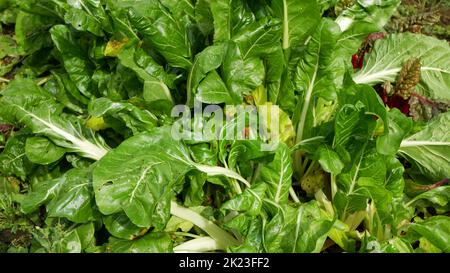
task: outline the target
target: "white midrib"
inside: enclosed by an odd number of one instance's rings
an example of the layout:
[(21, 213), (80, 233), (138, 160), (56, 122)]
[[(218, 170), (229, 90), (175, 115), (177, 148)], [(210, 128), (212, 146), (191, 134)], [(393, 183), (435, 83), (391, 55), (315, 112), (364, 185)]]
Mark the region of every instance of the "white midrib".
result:
[[(359, 158), (358, 163), (356, 166), (355, 172), (353, 176), (349, 190), (347, 194), (347, 196), (351, 196), (349, 195), (353, 194), (354, 188), (356, 184), (359, 172), (360, 171), (363, 158), (366, 151), (367, 142), (366, 142), (361, 152), (361, 154)], [(348, 200), (344, 211), (344, 213), (345, 213), (347, 209), (349, 201), (348, 203)]]
[[(400, 72), (401, 68), (399, 67), (395, 67), (397, 68), (393, 68), (379, 71), (374, 73), (370, 73), (370, 71), (366, 73), (358, 74), (353, 77), (353, 80), (358, 84), (370, 84), (376, 82), (378, 82), (387, 78), (396, 76), (397, 73)], [(421, 68), (421, 71), (436, 71), (438, 72), (450, 74), (450, 71), (434, 67), (426, 67), (426, 66)]]
[(401, 142), (400, 148), (414, 147), (421, 146), (450, 146), (450, 142), (445, 142), (427, 141), (407, 141), (407, 140)]
[(289, 23), (288, 12), (288, 8), (286, 0), (283, 0), (283, 49), (288, 49), (290, 41), (289, 40)]
[(269, 33), (267, 32), (264, 33), (259, 37), (257, 39), (247, 51), (244, 55), (243, 57), (244, 61), (250, 53), (258, 42), (262, 39)]
[(258, 201), (259, 202), (261, 203), (262, 201), (261, 197), (259, 196), (253, 191), (249, 188), (247, 189), (250, 194), (255, 197)]
[(176, 202), (172, 201), (171, 204), (171, 208), (170, 213), (173, 215), (190, 222), (197, 226), (203, 230), (212, 238), (217, 242), (221, 249), (225, 249), (229, 246), (239, 245), (239, 242), (235, 238), (209, 220), (205, 218), (196, 212), (178, 205)]
[(280, 177), (278, 181), (276, 194), (274, 200), (277, 203), (279, 203), (280, 199), (282, 184), (284, 176), (284, 162), (283, 160), (279, 160), (281, 161), (281, 165), (280, 168), (281, 172)]
[[(296, 143), (298, 143), (303, 140), (303, 135), (307, 112), (309, 108), (311, 98), (314, 86), (314, 85), (318, 70), (319, 56), (318, 56), (314, 71), (313, 76), (308, 87), (308, 89), (305, 96), (305, 100), (304, 104), (302, 108), (302, 112), (300, 117), (300, 121), (299, 125), (297, 129), (297, 139)], [(320, 44), (319, 46), (318, 55), (320, 51)]]
[(299, 234), (300, 230), (301, 220), (303, 213), (303, 207), (301, 207), (297, 215), (296, 223), (296, 227), (295, 238), (293, 246), (292, 253), (295, 253), (296, 248)]
[(187, 103), (185, 104), (189, 105), (190, 104), (191, 96), (192, 96), (194, 91), (192, 87), (192, 80), (193, 74), (195, 70), (198, 63), (198, 55), (195, 59), (188, 76), (187, 83)]
[(135, 196), (135, 194), (140, 185), (144, 179), (147, 173), (153, 166), (154, 165), (151, 165), (146, 168), (145, 169), (138, 180), (135, 187), (134, 188), (131, 194), (130, 200), (130, 204), (132, 202)]
[[(363, 156), (364, 155), (361, 155), (353, 177), (351, 183), (349, 190), (347, 194), (347, 196), (349, 196), (353, 194), (354, 188), (356, 184), (358, 174), (360, 169)], [(347, 217), (347, 211), (349, 204), (349, 200), (347, 200), (345, 206), (344, 210), (342, 211), (344, 212), (342, 217), (344, 218)], [(365, 151), (365, 148), (364, 149)]]
[[(46, 193), (45, 198), (46, 200), (52, 193), (53, 195), (54, 190), (59, 186), (61, 182), (57, 183), (54, 184), (56, 185), (54, 185), (49, 189), (48, 189)], [(64, 183), (63, 181), (62, 183)]]
[(371, 83), (375, 81), (376, 82), (380, 80), (384, 79), (387, 77), (395, 76), (399, 71), (400, 73), (401, 68), (392, 68), (394, 69), (383, 70), (372, 74), (368, 73), (369, 74), (364, 74), (354, 75), (353, 80), (358, 84), (367, 84)]
[(191, 253), (212, 252), (217, 250), (221, 250), (226, 251), (226, 248), (225, 248), (219, 244), (216, 240), (210, 237), (198, 237), (200, 238), (193, 239), (174, 247), (174, 253)]
[(133, 190), (131, 194), (130, 200), (130, 204), (132, 202), (135, 196), (137, 190), (141, 184), (144, 180), (149, 170), (153, 168), (155, 166), (159, 164), (161, 164), (164, 162), (156, 162), (152, 164), (151, 164), (145, 168), (137, 182), (136, 185)]
[(97, 160), (101, 159), (105, 155), (109, 152), (102, 147), (100, 147), (86, 140), (82, 140), (69, 133), (58, 127), (44, 120), (20, 106), (16, 105), (16, 106), (28, 115), (35, 119), (43, 124), (58, 135), (64, 139), (68, 140), (70, 142), (75, 146), (77, 150), (82, 151), (87, 156), (92, 159)]
[(23, 153), (18, 155), (12, 159), (6, 162), (8, 162), (8, 164), (10, 164), (20, 158), (24, 157), (26, 154), (27, 153)]
[(193, 4), (189, 1), (187, 0), (182, 1), (184, 2), (190, 6), (190, 8), (194, 9), (195, 8)]
[(210, 176), (216, 176), (221, 175), (238, 180), (245, 184), (246, 186), (250, 188), (251, 186), (249, 182), (240, 175), (232, 170), (221, 167), (215, 166), (211, 166), (200, 164), (194, 164), (194, 167), (198, 169), (200, 171)]
[[(359, 160), (358, 164), (356, 168), (355, 173), (352, 179), (351, 185), (350, 186), (349, 191), (347, 195), (351, 195), (353, 192), (354, 188), (356, 184), (357, 179), (359, 171), (360, 171), (361, 164), (362, 162), (363, 154), (362, 154)], [(365, 151), (365, 148), (364, 149)]]

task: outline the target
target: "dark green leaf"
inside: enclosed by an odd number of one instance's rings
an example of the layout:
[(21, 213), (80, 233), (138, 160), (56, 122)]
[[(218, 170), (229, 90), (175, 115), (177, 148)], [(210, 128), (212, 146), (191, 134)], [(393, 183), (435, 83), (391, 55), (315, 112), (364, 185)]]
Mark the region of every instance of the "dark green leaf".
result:
[(77, 41), (68, 27), (64, 25), (56, 25), (49, 30), (53, 41), (56, 47), (61, 53), (62, 58), (64, 62), (64, 66), (70, 77), (81, 93), (87, 97), (92, 97), (91, 82), (91, 78), (93, 73), (94, 67), (90, 60), (88, 58), (86, 53)]
[(420, 222), (415, 223), (410, 226), (410, 229), (424, 237), (429, 241), (435, 246), (439, 248), (444, 252), (449, 253), (450, 251), (450, 217), (444, 216), (434, 216)]
[(25, 152), (27, 157), (31, 162), (44, 165), (52, 163), (60, 159), (65, 153), (65, 149), (57, 146), (50, 141), (46, 138), (40, 137), (31, 137), (27, 138), (25, 146)]
[(134, 225), (124, 213), (119, 213), (106, 216), (103, 219), (105, 226), (109, 233), (118, 238), (129, 240), (136, 239), (141, 233), (144, 230)]
[(109, 250), (114, 253), (164, 253), (173, 252), (173, 244), (169, 235), (165, 233), (156, 233), (152, 232), (139, 239), (131, 241), (128, 240), (118, 239), (111, 237), (108, 246)]

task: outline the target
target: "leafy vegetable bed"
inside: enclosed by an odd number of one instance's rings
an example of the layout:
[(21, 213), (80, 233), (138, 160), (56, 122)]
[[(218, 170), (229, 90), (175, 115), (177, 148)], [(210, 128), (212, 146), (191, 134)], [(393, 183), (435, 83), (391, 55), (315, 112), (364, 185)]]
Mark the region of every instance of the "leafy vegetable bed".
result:
[[(0, 0), (0, 252), (446, 252), (450, 252), (450, 112), (450, 47), (448, 41), (448, 27), (437, 11), (421, 6), (421, 13), (416, 13), (411, 5), (400, 5), (399, 0), (362, 1), (342, 0), (122, 0)], [(178, 125), (185, 125), (188, 138), (175, 138)], [(217, 105), (215, 115), (196, 115), (212, 105)], [(217, 133), (210, 138), (198, 134), (212, 129)], [(252, 114), (258, 118), (258, 128), (250, 127)], [(182, 117), (175, 116), (172, 110), (187, 109)], [(249, 106), (253, 111), (241, 113), (238, 106)], [(224, 137), (236, 130), (243, 138)], [(244, 120), (244, 128), (239, 127), (239, 120)]]

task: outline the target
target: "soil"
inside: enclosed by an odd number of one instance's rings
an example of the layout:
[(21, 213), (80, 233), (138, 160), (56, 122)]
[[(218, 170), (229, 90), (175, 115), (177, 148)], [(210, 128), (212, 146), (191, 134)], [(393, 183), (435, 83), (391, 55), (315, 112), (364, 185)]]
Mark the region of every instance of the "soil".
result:
[(0, 242), (5, 244), (9, 244), (14, 243), (19, 244), (22, 246), (27, 246), (31, 240), (31, 236), (28, 232), (22, 231), (18, 231), (15, 233), (11, 232), (11, 230), (3, 230), (1, 231), (0, 232)]

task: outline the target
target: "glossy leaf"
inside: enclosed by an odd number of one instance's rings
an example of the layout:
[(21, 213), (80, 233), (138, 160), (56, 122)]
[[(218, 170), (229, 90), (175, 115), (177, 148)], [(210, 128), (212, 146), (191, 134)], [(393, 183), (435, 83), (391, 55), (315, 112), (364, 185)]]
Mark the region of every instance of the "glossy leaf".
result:
[[(194, 94), (196, 94), (198, 87), (200, 83), (206, 76), (210, 72), (220, 67), (223, 61), (227, 47), (227, 44), (218, 44), (205, 48), (203, 51), (196, 55), (194, 62), (189, 74), (187, 81), (188, 101), (186, 102), (190, 105), (193, 104)], [(215, 84), (220, 86), (220, 83)]]
[(42, 48), (51, 46), (52, 42), (51, 38), (48, 31), (52, 25), (56, 22), (55, 18), (31, 14), (23, 12), (19, 12), (16, 19), (15, 32), (16, 37), (18, 44), (26, 53), (30, 54), (35, 52)]
[(91, 172), (89, 169), (72, 169), (62, 176), (58, 178), (42, 182), (36, 185), (21, 202), (21, 207), (24, 212), (29, 213), (38, 209), (40, 205), (46, 204), (49, 217), (63, 217), (77, 223), (85, 223), (94, 219), (94, 210), (93, 205), (94, 203), (92, 187)]
[(332, 53), (336, 43), (336, 33), (339, 32), (335, 23), (326, 19), (323, 19), (313, 35), (307, 46), (304, 58), (300, 62), (297, 68), (296, 73), (295, 85), (301, 92), (301, 98), (296, 107), (296, 117), (293, 121), (298, 123), (297, 128), (297, 137), (296, 142), (300, 142), (304, 139), (311, 137), (311, 131), (315, 123), (312, 114), (315, 107), (315, 101), (318, 97), (322, 97), (328, 100), (333, 100), (336, 96), (330, 68)]
[(127, 140), (97, 163), (93, 173), (93, 182), (97, 205), (102, 213), (108, 215), (124, 211), (134, 224), (141, 227), (147, 227), (154, 226), (160, 229), (164, 227), (170, 217), (170, 201), (175, 193), (172, 188), (190, 169), (188, 153), (184, 147), (177, 144), (170, 136), (170, 131), (166, 128), (151, 131), (147, 133), (138, 135)]
[(26, 155), (25, 147), (26, 139), (27, 139), (26, 135), (22, 135), (18, 134), (9, 138), (3, 150), (0, 155), (0, 170), (1, 174), (6, 175), (12, 175), (25, 179), (32, 169), (33, 164)]
[(39, 137), (30, 137), (32, 138), (27, 138), (25, 146), (25, 152), (27, 157), (31, 162), (44, 165), (52, 163), (58, 160), (65, 154), (65, 150), (63, 148), (59, 147), (54, 144), (49, 140), (45, 138)]
[(295, 208), (289, 208), (284, 213), (279, 213), (266, 225), (264, 238), (264, 242), (266, 251), (271, 252), (298, 253), (303, 253), (320, 252), (328, 233), (333, 226), (334, 222), (320, 217), (321, 212), (316, 202), (312, 201)]
[(222, 205), (221, 209), (233, 210), (235, 211), (244, 212), (249, 215), (254, 216), (258, 215), (261, 211), (262, 206), (263, 204), (263, 200), (265, 196), (265, 191), (267, 187), (266, 184), (259, 184), (253, 188), (249, 188), (244, 191), (241, 195), (239, 195), (235, 198), (228, 201)]
[(94, 135), (93, 132), (82, 127), (79, 121), (70, 116), (62, 113), (62, 106), (55, 101), (50, 93), (34, 84), (31, 80), (20, 79), (13, 82), (1, 94), (2, 96), (0, 101), (1, 107), (0, 112), (3, 117), (14, 123), (27, 125), (34, 133), (46, 135), (49, 138), (57, 145), (65, 148), (69, 151), (76, 152), (93, 159), (99, 159), (106, 154), (108, 150), (100, 137)]
[(187, 37), (187, 26), (185, 22), (181, 20), (176, 20), (170, 12), (158, 1), (153, 1), (149, 2), (141, 2), (136, 5), (130, 5), (129, 16), (131, 22), (143, 36), (145, 41), (155, 48), (167, 61), (171, 66), (189, 69), (192, 65), (191, 47), (190, 42)]
[(431, 202), (440, 206), (446, 206), (448, 203), (450, 199), (450, 186), (442, 186), (425, 192), (418, 195), (411, 200), (408, 204), (413, 204), (418, 201), (421, 200), (427, 200)]
[(132, 104), (125, 102), (114, 102), (106, 98), (101, 98), (90, 101), (88, 110), (90, 115), (97, 118), (103, 117), (104, 118), (113, 118), (122, 121), (127, 127), (133, 131), (133, 133), (138, 133), (144, 131), (149, 130), (155, 127), (157, 120), (156, 116), (149, 111), (144, 109), (140, 109)]
[(172, 102), (172, 98), (169, 87), (173, 87), (173, 77), (164, 71), (164, 69), (152, 59), (152, 57), (148, 55), (141, 49), (136, 50), (135, 48), (131, 47), (122, 50), (117, 56), (123, 65), (133, 70), (145, 84), (144, 92), (144, 96), (148, 101), (163, 100), (168, 100)]
[(284, 144), (280, 144), (276, 151), (273, 161), (268, 164), (265, 164), (261, 169), (258, 181), (267, 185), (267, 196), (276, 203), (281, 204), (285, 204), (287, 201), (292, 181), (292, 159), (288, 147)]
[(342, 170), (344, 167), (344, 165), (339, 156), (335, 151), (326, 146), (321, 146), (317, 151), (319, 159), (318, 161), (321, 165), (324, 170), (330, 173), (335, 174), (339, 174)]
[(107, 248), (113, 253), (168, 253), (173, 251), (173, 244), (171, 240), (169, 235), (165, 233), (157, 233), (153, 232), (146, 235), (139, 239), (130, 241), (129, 240), (117, 239), (112, 237), (109, 242)]
[(105, 216), (103, 220), (105, 226), (109, 233), (118, 238), (129, 240), (135, 239), (140, 235), (142, 231), (145, 231), (145, 229), (140, 228), (133, 224), (125, 214), (121, 213), (116, 213), (118, 214), (114, 214), (107, 216)]
[(291, 47), (297, 47), (301, 46), (319, 23), (321, 14), (320, 13), (320, 8), (316, 0), (311, 1), (291, 0), (277, 0), (272, 2), (272, 8), (276, 16), (283, 21), (283, 49), (287, 49)]
[(401, 143), (399, 153), (413, 162), (423, 173), (428, 175), (438, 181), (438, 180), (450, 177), (450, 160), (447, 155), (450, 153), (450, 137), (448, 133), (448, 129), (450, 125), (450, 113), (443, 113), (432, 121), (421, 131), (407, 138)]
[(387, 114), (389, 128), (383, 128), (387, 132), (377, 140), (377, 149), (380, 153), (389, 155), (393, 155), (397, 153), (401, 143), (404, 138), (405, 138), (412, 128), (412, 120), (408, 118), (402, 113), (397, 109), (391, 109)]
[(99, 36), (103, 36), (102, 26), (101, 25), (96, 19), (96, 18), (84, 11), (80, 9), (70, 9), (65, 15), (65, 21), (70, 24), (76, 29), (80, 31), (86, 31), (90, 32), (95, 35)]
[(81, 93), (87, 97), (92, 97), (91, 86), (91, 78), (93, 73), (94, 67), (88, 58), (86, 52), (81, 47), (79, 43), (75, 38), (68, 27), (64, 25), (56, 25), (50, 31), (51, 37), (56, 47), (61, 53), (65, 68), (71, 79), (75, 84)]
[(411, 225), (410, 229), (418, 233), (429, 241), (435, 246), (439, 248), (444, 252), (449, 253), (450, 251), (450, 218), (446, 216), (434, 216), (420, 222), (415, 223)]
[[(450, 73), (446, 64), (449, 62), (450, 54), (450, 48), (448, 44), (435, 38), (417, 34), (406, 33), (394, 34), (384, 39), (376, 41), (373, 50), (370, 55), (366, 57), (365, 64), (361, 70), (353, 76), (355, 82), (361, 84), (374, 84), (386, 81), (395, 81), (397, 75), (400, 71), (402, 66), (408, 59), (415, 58), (420, 59), (421, 67), (421, 80), (418, 86), (418, 90), (420, 94), (434, 100), (448, 100), (449, 96), (447, 91), (450, 84)], [(401, 54), (396, 53), (401, 51)]]

